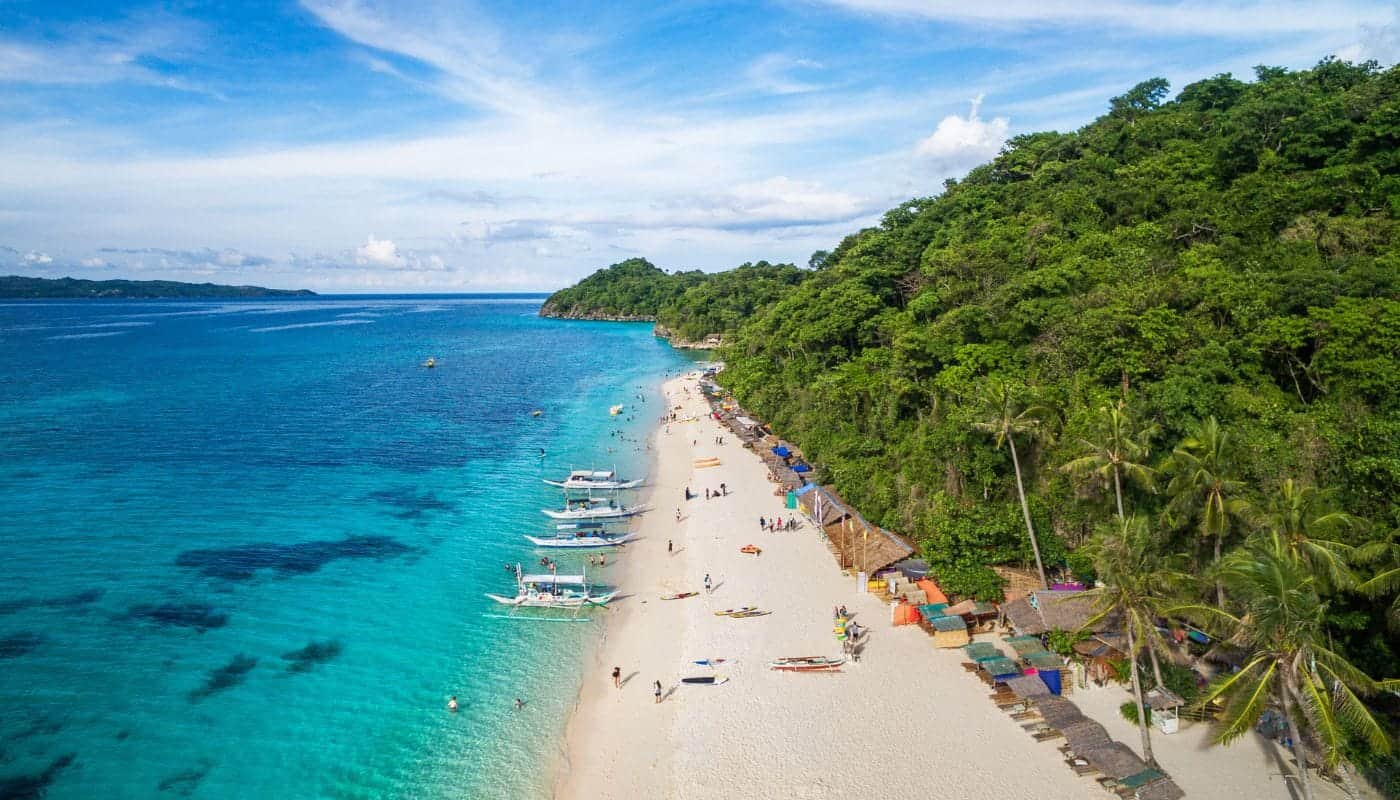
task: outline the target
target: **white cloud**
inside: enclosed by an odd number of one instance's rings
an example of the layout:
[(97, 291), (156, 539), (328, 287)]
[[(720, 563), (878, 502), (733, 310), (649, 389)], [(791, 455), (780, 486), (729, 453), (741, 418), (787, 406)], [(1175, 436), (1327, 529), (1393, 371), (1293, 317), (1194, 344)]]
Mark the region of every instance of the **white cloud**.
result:
[(944, 117), (930, 136), (920, 141), (916, 149), (917, 154), (938, 164), (947, 166), (970, 165), (983, 161), (997, 154), (1007, 137), (1010, 124), (1007, 117), (998, 117), (984, 121), (978, 114), (984, 96), (980, 95), (973, 100), (968, 114), (965, 118), (955, 114)]
[(1108, 28), (1158, 36), (1221, 36), (1260, 37), (1265, 35), (1354, 31), (1360, 26), (1385, 24), (1390, 16), (1386, 8), (1349, 2), (1325, 2), (1321, 0), (1251, 0), (1247, 2), (1213, 0), (1161, 3), (1114, 0), (1087, 3), (1082, 0), (997, 0), (993, 2), (967, 2), (963, 0), (812, 0), (820, 4), (839, 7), (860, 13), (908, 19), (921, 19), (1000, 27)]
[(110, 266), (108, 262), (102, 258), (92, 257), (80, 259), (79, 265), (85, 268), (92, 269), (100, 269)]
[(399, 267), (405, 263), (394, 242), (388, 239), (380, 240), (371, 233), (366, 243), (355, 250), (355, 262), (362, 266)]
[(53, 262), (53, 257), (46, 253), (35, 251), (31, 251), (24, 254), (21, 259), (24, 264), (29, 265), (47, 265)]
[(825, 87), (809, 78), (803, 79), (802, 75), (822, 69), (822, 63), (813, 60), (772, 53), (759, 58), (749, 65), (745, 72), (747, 78), (754, 88), (761, 92), (780, 95), (805, 93), (819, 90)]

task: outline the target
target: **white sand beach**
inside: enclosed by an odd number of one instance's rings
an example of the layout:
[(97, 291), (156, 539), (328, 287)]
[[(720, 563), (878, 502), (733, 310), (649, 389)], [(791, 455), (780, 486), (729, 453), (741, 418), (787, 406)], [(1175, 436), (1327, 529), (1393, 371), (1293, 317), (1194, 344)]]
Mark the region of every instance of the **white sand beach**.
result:
[[(1016, 722), (993, 706), (983, 685), (961, 669), (962, 651), (934, 649), (931, 638), (916, 626), (891, 626), (889, 605), (856, 590), (855, 580), (841, 575), (831, 554), (811, 526), (785, 533), (760, 532), (758, 517), (788, 516), (761, 460), (710, 419), (694, 374), (667, 382), (668, 407), (696, 420), (658, 429), (650, 502), (656, 507), (641, 522), (640, 539), (626, 548), (614, 573), (626, 595), (608, 612), (605, 637), (589, 670), (571, 721), (555, 796), (567, 800), (650, 798), (825, 798), (917, 790), (941, 798), (1112, 798), (1089, 777), (1079, 777), (1066, 767), (1055, 742), (1036, 743)], [(1173, 737), (1156, 737), (1160, 759), (1189, 796), (1290, 797), (1279, 770), (1260, 745), (1203, 751), (1204, 726), (1194, 726)], [(870, 633), (861, 660), (837, 673), (784, 674), (769, 670), (767, 661), (780, 656), (841, 655), (832, 631), (832, 608), (843, 604)], [(1137, 730), (1117, 716), (1120, 689), (1094, 691), (1084, 708), (1118, 739), (1136, 749)], [(710, 672), (691, 661), (708, 658), (738, 659), (714, 671), (730, 681), (714, 687), (680, 684), (681, 678)], [(773, 614), (746, 620), (715, 616), (714, 610), (754, 605)], [(699, 590), (698, 597), (663, 602), (661, 594)], [(695, 458), (719, 457), (720, 467), (695, 468)], [(717, 490), (724, 482), (729, 496), (706, 500), (704, 489)], [(750, 542), (763, 548), (759, 557), (739, 552)], [(610, 673), (619, 666), (625, 683), (614, 689)], [(663, 684), (663, 703), (654, 703), (654, 681)], [(687, 485), (699, 496), (687, 503), (681, 499)], [(711, 595), (702, 588), (706, 573), (714, 580)]]

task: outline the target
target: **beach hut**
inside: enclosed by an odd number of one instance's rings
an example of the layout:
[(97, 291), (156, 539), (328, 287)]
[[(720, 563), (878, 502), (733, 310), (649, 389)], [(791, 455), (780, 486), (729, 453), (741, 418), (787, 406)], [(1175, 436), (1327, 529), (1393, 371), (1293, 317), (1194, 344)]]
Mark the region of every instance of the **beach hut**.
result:
[(1151, 722), (1164, 734), (1173, 734), (1179, 731), (1179, 710), (1185, 704), (1184, 700), (1166, 688), (1159, 687), (1148, 691), (1143, 695), (1144, 705), (1151, 709)]
[[(1019, 634), (1038, 636), (1049, 631), (1077, 631), (1083, 629), (1088, 622), (1095, 617), (1094, 596), (1085, 592), (1071, 591), (1036, 590), (1019, 599), (1003, 604), (1001, 608), (1002, 615)], [(1117, 614), (1112, 614), (1094, 624), (1094, 632), (1117, 631), (1121, 626)]]
[(959, 616), (936, 616), (925, 619), (931, 633), (935, 647), (942, 648), (955, 648), (964, 646), (969, 643), (970, 639), (965, 621)]
[(950, 615), (959, 615), (964, 619), (969, 627), (975, 631), (989, 630), (994, 624), (999, 615), (999, 610), (997, 606), (991, 603), (968, 599), (953, 605), (946, 611)]

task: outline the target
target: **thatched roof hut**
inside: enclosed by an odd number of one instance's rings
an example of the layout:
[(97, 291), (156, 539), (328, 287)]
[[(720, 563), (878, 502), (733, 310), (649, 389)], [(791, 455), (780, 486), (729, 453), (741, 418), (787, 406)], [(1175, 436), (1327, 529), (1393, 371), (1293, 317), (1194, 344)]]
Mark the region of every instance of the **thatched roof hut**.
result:
[(1148, 767), (1128, 746), (1118, 742), (1111, 742), (1106, 745), (1082, 750), (1076, 749), (1076, 753), (1105, 775), (1115, 778), (1122, 778), (1136, 774)]
[(1085, 718), (1080, 721), (1068, 724), (1059, 729), (1065, 736), (1066, 740), (1077, 752), (1104, 746), (1112, 743), (1112, 739), (1101, 724), (1091, 719)]
[[(1002, 613), (1017, 631), (1024, 635), (1039, 635), (1053, 630), (1064, 631), (1076, 631), (1082, 629), (1096, 615), (1094, 594), (1079, 591), (1036, 590), (1024, 597), (1005, 604), (1001, 608)], [(1094, 624), (1094, 632), (1118, 630), (1119, 626), (1116, 614)]]

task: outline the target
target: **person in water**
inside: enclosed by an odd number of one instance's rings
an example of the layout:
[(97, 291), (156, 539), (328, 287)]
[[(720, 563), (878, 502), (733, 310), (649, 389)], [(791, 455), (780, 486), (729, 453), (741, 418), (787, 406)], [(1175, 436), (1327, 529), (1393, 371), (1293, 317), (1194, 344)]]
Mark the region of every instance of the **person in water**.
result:
[(523, 700), (519, 698), (515, 698), (514, 705), (515, 710), (519, 711), (523, 708), (525, 704)]
[(458, 711), (459, 705), (456, 696), (451, 696), (448, 702), (447, 707), (450, 712), (454, 712)]

